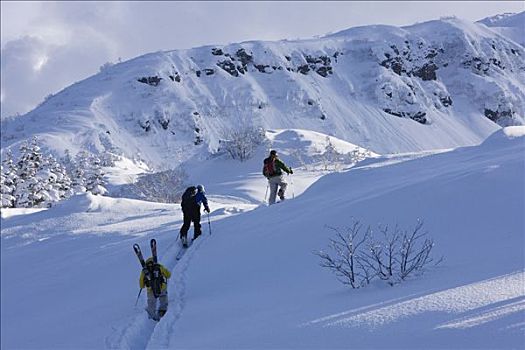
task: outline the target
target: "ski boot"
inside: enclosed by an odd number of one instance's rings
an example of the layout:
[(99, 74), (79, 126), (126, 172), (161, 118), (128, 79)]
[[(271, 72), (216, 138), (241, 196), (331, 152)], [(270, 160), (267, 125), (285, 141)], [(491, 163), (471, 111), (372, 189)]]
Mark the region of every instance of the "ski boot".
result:
[(184, 248), (188, 248), (188, 241), (187, 236), (182, 236), (181, 238), (182, 244)]
[(144, 309), (146, 310), (148, 314), (148, 318), (153, 320), (155, 321), (159, 321), (160, 319), (160, 318), (156, 313), (150, 312), (151, 311), (147, 308)]

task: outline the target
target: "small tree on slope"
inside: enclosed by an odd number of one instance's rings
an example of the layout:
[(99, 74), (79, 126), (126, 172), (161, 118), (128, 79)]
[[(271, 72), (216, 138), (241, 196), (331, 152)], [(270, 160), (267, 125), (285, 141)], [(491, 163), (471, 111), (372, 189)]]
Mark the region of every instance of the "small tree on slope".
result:
[(180, 196), (185, 187), (185, 182), (187, 178), (187, 173), (181, 168), (176, 169), (172, 169), (151, 174), (144, 175), (139, 178), (132, 188), (132, 192), (139, 198), (151, 201), (166, 203), (175, 203), (180, 201)]
[(101, 161), (97, 156), (85, 151), (80, 151), (75, 158), (75, 164), (73, 172), (73, 185), (74, 189), (77, 193), (85, 189), (85, 191), (102, 195), (108, 192), (105, 186), (105, 182), (103, 178), (104, 174), (101, 167)]
[(237, 159), (242, 162), (251, 158), (254, 152), (260, 144), (262, 144), (265, 139), (265, 132), (263, 128), (252, 126), (244, 126), (237, 129), (230, 129), (225, 134), (225, 140), (221, 140), (221, 148), (227, 152), (231, 157), (233, 159)]
[(34, 207), (39, 205), (43, 200), (38, 194), (41, 189), (41, 184), (39, 184), (36, 175), (42, 163), (42, 155), (40, 148), (37, 144), (37, 138), (33, 137), (31, 143), (24, 142), (20, 147), (20, 158), (17, 163), (17, 174), (18, 180), (14, 195), (16, 199), (15, 207)]

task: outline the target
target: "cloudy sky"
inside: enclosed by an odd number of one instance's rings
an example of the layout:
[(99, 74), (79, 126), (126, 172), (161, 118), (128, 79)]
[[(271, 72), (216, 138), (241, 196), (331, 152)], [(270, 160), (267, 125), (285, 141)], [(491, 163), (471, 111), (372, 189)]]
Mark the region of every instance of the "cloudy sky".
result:
[(119, 58), (126, 60), (152, 51), (188, 48), (211, 44), (224, 44), (249, 40), (270, 40), (306, 38), (346, 29), (355, 26), (374, 24), (407, 25), (451, 15), (474, 21), (500, 13), (525, 11), (524, 1), (477, 1), (456, 2), (451, 1), (393, 2), (293, 1), (289, 2), (265, 1), (252, 2), (246, 1), (205, 1), (91, 2), (51, 2), (1, 1), (1, 118), (31, 110), (48, 95), (98, 72), (100, 66), (107, 62), (116, 62)]

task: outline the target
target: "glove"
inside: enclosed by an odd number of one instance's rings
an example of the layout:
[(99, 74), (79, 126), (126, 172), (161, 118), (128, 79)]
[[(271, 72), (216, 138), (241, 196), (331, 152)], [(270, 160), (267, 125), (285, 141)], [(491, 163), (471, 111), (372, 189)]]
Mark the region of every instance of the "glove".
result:
[(293, 171), (290, 167), (290, 172), (288, 173), (293, 174)]
[(148, 275), (147, 269), (145, 267), (143, 270), (144, 276), (143, 278), (144, 286), (148, 288), (150, 287), (150, 281)]
[(145, 287), (149, 288), (150, 286), (150, 284), (149, 280), (145, 280), (144, 283)]
[(205, 211), (208, 213), (210, 213), (210, 208), (209, 207), (205, 207)]

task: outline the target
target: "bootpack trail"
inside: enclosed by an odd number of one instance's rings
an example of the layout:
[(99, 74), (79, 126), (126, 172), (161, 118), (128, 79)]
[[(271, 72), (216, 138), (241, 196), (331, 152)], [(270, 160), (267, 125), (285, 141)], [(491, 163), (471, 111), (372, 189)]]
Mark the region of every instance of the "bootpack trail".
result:
[[(179, 318), (185, 304), (186, 293), (185, 286), (185, 280), (186, 272), (190, 261), (194, 253), (199, 247), (204, 237), (201, 237), (190, 244), (187, 248), (183, 248), (179, 243), (178, 239), (169, 244), (162, 255), (164, 257), (163, 264), (167, 268), (172, 272), (172, 277), (167, 281), (168, 285), (168, 311), (161, 320), (155, 321), (149, 318), (144, 308), (144, 299), (140, 300), (140, 292), (135, 306), (133, 310), (119, 326), (112, 327), (113, 329), (112, 335), (107, 338), (105, 342), (108, 348), (117, 349), (132, 349), (165, 348), (169, 346), (169, 334), (174, 324)], [(139, 245), (135, 242), (133, 249), (139, 261), (142, 268), (145, 269), (146, 263)], [(152, 238), (150, 241), (150, 247), (154, 261), (156, 264), (158, 260), (156, 239)]]

